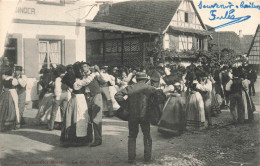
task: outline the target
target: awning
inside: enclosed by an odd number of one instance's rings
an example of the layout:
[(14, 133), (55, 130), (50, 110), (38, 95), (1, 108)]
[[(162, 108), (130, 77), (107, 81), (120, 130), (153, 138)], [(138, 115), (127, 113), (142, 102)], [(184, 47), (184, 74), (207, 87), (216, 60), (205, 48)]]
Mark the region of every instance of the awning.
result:
[(199, 34), (198, 35), (208, 36), (211, 35), (211, 32), (204, 30), (199, 30), (190, 28), (186, 28), (178, 27), (170, 26), (169, 28), (170, 32), (171, 30), (177, 32), (175, 31), (182, 33)]
[(158, 34), (158, 32), (156, 32), (140, 29), (129, 27), (119, 25), (103, 22), (95, 22), (87, 21), (85, 26), (86, 26), (87, 29), (96, 29), (102, 31), (114, 31), (124, 33), (124, 32), (133, 33), (150, 34)]

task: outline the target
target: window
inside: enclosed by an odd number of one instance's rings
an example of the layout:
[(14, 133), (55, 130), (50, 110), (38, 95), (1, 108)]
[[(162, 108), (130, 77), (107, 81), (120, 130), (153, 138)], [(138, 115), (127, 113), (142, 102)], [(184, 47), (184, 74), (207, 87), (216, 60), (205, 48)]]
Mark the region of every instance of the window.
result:
[(188, 23), (189, 21), (189, 17), (188, 13), (185, 12), (185, 22)]
[(48, 40), (50, 41), (45, 40), (41, 40), (39, 43), (39, 69), (43, 68), (44, 67), (50, 68), (51, 64), (61, 64), (61, 41), (53, 40)]
[(250, 55), (249, 58), (249, 64), (260, 64), (260, 56), (254, 56)]
[[(113, 40), (109, 40), (105, 41), (105, 52), (108, 53), (120, 53), (122, 49), (121, 43), (122, 43), (121, 39), (117, 39)], [(131, 52), (140, 51), (140, 49), (139, 40), (137, 39), (124, 39), (124, 52)]]
[(103, 54), (103, 45), (102, 41), (96, 40), (98, 41), (92, 41), (90, 42), (91, 48), (91, 54), (94, 55), (98, 55)]
[(203, 48), (203, 39), (197, 38), (197, 48), (200, 50), (204, 49)]
[(192, 49), (192, 43), (193, 45), (192, 38), (191, 36), (181, 35), (179, 37), (179, 49), (182, 50), (188, 50)]
[(121, 40), (107, 40), (109, 41), (105, 41), (105, 52), (110, 53), (114, 53), (121, 52)]

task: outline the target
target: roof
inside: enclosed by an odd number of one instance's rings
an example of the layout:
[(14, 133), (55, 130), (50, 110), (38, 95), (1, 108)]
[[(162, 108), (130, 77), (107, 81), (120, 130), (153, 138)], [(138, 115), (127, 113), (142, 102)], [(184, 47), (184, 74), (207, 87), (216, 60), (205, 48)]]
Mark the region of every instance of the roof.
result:
[(178, 0), (172, 1), (129, 1), (112, 4), (107, 15), (103, 15), (99, 12), (93, 20), (95, 22), (105, 22), (124, 26), (131, 27), (139, 29), (143, 29), (156, 32), (161, 32), (165, 30), (169, 24), (171, 20), (178, 8), (181, 3), (182, 2)]
[(122, 32), (139, 33), (155, 34), (159, 34), (156, 32), (141, 29), (133, 28), (119, 25), (103, 22), (93, 22), (87, 21), (86, 24), (86, 28), (89, 29), (95, 29), (107, 31), (117, 31)]
[(241, 46), (240, 42), (239, 37), (235, 32), (229, 31), (223, 31), (219, 32), (212, 32), (213, 41), (212, 39), (210, 42), (210, 44), (213, 44), (212, 50), (215, 51), (220, 51), (226, 48), (234, 50), (235, 54), (240, 55), (242, 54)]
[(203, 30), (194, 29), (190, 28), (186, 28), (178, 27), (170, 26), (169, 29), (173, 31), (176, 31), (181, 32), (194, 34), (195, 32), (197, 34), (204, 35), (207, 36), (205, 35), (210, 35), (211, 33), (207, 31)]
[[(258, 43), (260, 43), (259, 39), (260, 35), (260, 24), (258, 24), (258, 26), (256, 30), (256, 32), (253, 39), (248, 52), (247, 56), (250, 55), (260, 55), (260, 51), (258, 50), (260, 50), (259, 46), (260, 48), (260, 44)], [(252, 50), (252, 49), (254, 46), (255, 48)], [(257, 39), (258, 37), (258, 41)]]
[(241, 47), (242, 51), (243, 54), (247, 54), (248, 52), (253, 39), (253, 35), (242, 35), (244, 36), (240, 38)]

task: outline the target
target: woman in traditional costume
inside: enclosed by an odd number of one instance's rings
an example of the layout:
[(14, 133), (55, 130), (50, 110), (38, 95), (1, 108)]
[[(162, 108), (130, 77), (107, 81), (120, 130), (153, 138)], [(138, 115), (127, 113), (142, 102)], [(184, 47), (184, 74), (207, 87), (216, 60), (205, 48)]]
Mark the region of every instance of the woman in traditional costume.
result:
[(190, 88), (190, 94), (187, 99), (186, 110), (186, 129), (189, 130), (200, 130), (205, 128), (205, 115), (204, 104), (203, 99), (200, 93), (198, 92), (196, 87), (198, 82), (194, 81)]
[(158, 130), (160, 133), (167, 134), (180, 135), (183, 131), (185, 127), (185, 97), (182, 97), (181, 94), (181, 85), (179, 82), (174, 84), (174, 91), (173, 93), (169, 93), (169, 97), (166, 102), (164, 106), (162, 115), (160, 120), (158, 124)]
[(13, 72), (13, 71), (10, 67), (6, 67), (4, 72), (3, 79), (3, 83), (4, 89), (2, 93), (0, 95), (0, 131), (3, 131), (11, 129), (15, 129), (20, 128), (20, 117), (18, 105), (18, 96), (15, 88), (18, 84), (18, 80), (12, 76)]
[(221, 102), (220, 97), (221, 96), (217, 97), (216, 90), (216, 82), (212, 76), (209, 76), (209, 78), (212, 83), (211, 99), (211, 114), (212, 116), (216, 116), (221, 113), (220, 106), (219, 102), (220, 104)]
[(49, 69), (43, 69), (39, 72), (44, 75), (40, 76), (40, 80), (38, 84), (40, 85), (41, 89), (39, 97), (39, 106), (38, 112), (36, 116), (36, 118), (39, 124), (47, 124), (50, 119), (51, 114), (53, 106), (54, 100), (54, 91), (53, 93), (54, 87), (54, 81), (55, 79), (53, 71)]
[(71, 98), (70, 99), (66, 108), (62, 127), (60, 141), (61, 139), (61, 144), (64, 146), (77, 146), (89, 144), (90, 140), (88, 140), (87, 133), (88, 123), (90, 123), (89, 115), (88, 110), (87, 103), (84, 94), (85, 91), (84, 82), (81, 78), (82, 78), (81, 69), (81, 64), (77, 61), (73, 66), (73, 71), (69, 70), (64, 77), (63, 76), (62, 82), (68, 85), (72, 90)]
[(250, 81), (248, 80), (246, 75), (244, 74), (242, 77), (243, 81), (242, 79), (242, 88), (243, 86), (242, 93), (242, 99), (244, 111), (244, 116), (245, 122), (250, 122), (254, 119), (253, 114), (254, 110), (255, 112), (255, 107), (253, 102), (252, 101), (251, 97), (249, 95), (249, 89)]

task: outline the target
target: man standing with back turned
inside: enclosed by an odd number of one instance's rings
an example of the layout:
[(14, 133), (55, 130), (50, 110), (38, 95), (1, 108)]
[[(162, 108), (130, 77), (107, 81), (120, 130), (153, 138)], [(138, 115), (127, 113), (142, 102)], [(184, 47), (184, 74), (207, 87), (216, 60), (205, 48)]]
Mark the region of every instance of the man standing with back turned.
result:
[(149, 98), (156, 93), (158, 97), (160, 95), (164, 98), (163, 90), (157, 90), (151, 86), (146, 84), (147, 77), (145, 72), (137, 72), (136, 77), (137, 83), (130, 85), (124, 89), (116, 93), (115, 98), (120, 106), (127, 102), (127, 108), (129, 113), (128, 122), (129, 131), (128, 144), (128, 163), (134, 163), (136, 155), (136, 140), (139, 130), (139, 123), (143, 132), (144, 150), (144, 158), (145, 162), (151, 161), (152, 145), (152, 139), (150, 134), (149, 105)]

